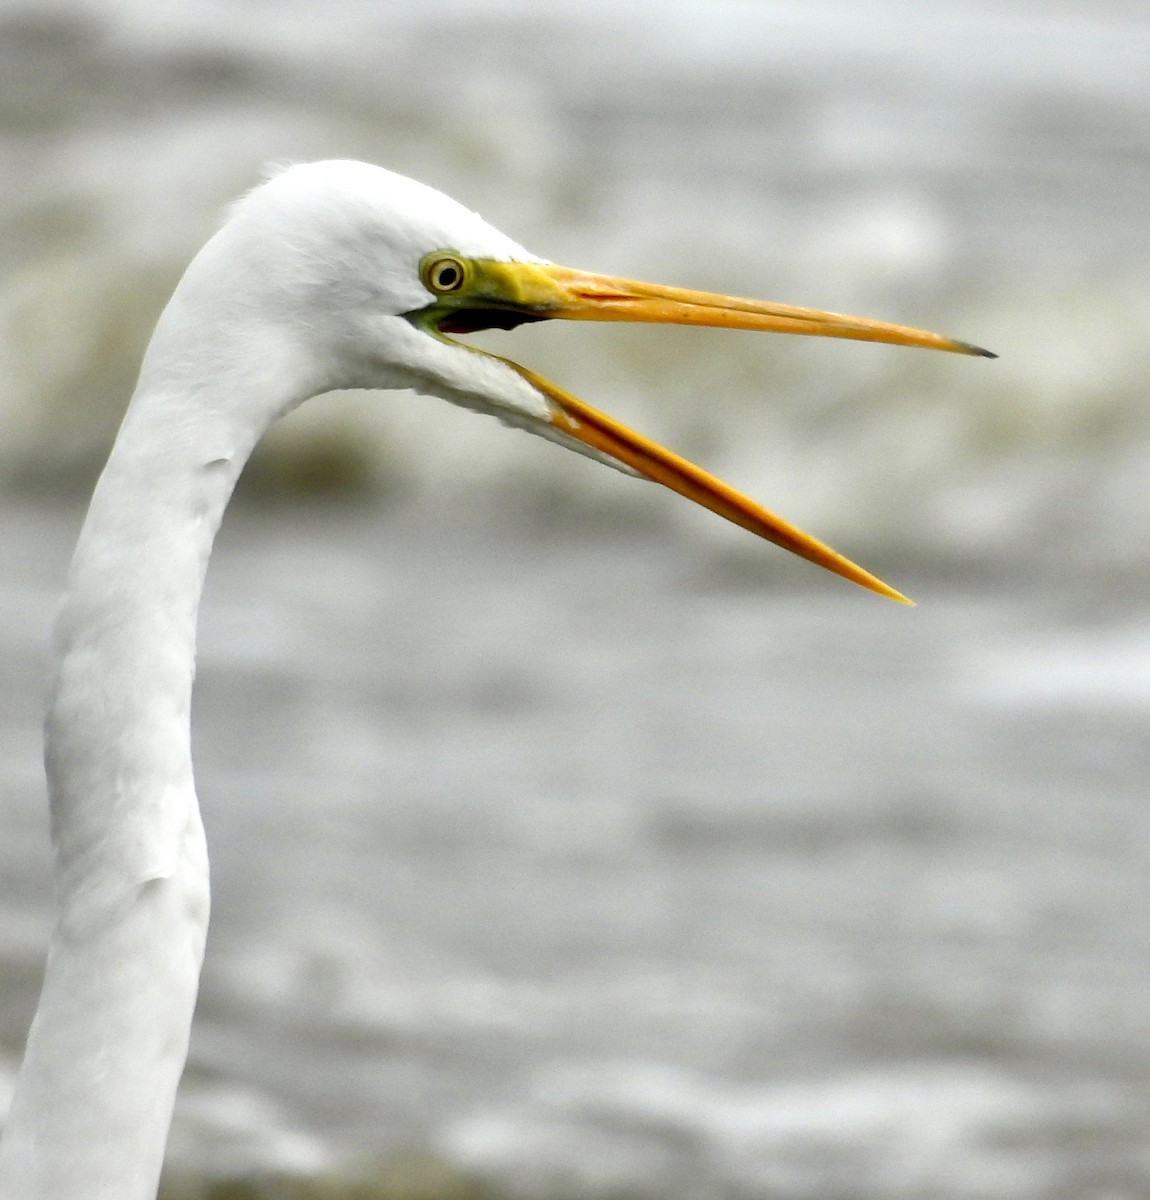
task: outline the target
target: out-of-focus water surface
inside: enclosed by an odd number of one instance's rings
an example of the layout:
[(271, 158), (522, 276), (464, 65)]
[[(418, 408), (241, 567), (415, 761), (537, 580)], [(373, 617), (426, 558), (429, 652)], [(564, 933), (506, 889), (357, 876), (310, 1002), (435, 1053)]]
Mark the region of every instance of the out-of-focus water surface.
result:
[[(314, 401), (275, 433), (221, 536), (203, 611), (195, 729), (198, 781), (214, 859), (214, 918), (202, 998), (170, 1153), (173, 1171), (216, 1174), (269, 1166), (312, 1171), (418, 1150), (521, 1196), (1145, 1197), (1150, 1186), (1150, 852), (1145, 780), (1150, 763), (1150, 414), (1146, 399), (1150, 305), (1150, 17), (1130, 2), (875, 4), (474, 3), (24, 4), (0, 4), (0, 964), (0, 1068), (10, 1084), (35, 996), (51, 912), (38, 719), (47, 630), (83, 505), (160, 304), (227, 199), (251, 185), (265, 161), (356, 155), (441, 185), (540, 254), (592, 269), (847, 310), (938, 329), (992, 346), (997, 364), (888, 348), (688, 330), (538, 327), (487, 340), (735, 482), (917, 596), (913, 613), (849, 589), (662, 493), (425, 399), (360, 394)], [(262, 489), (301, 490), (320, 478), (360, 487), (351, 497), (267, 501)]]

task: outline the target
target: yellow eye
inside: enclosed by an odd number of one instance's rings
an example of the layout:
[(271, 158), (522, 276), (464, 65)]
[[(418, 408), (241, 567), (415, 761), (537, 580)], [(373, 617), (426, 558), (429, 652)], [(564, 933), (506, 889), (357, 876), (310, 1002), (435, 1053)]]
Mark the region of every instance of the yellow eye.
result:
[(464, 262), (457, 258), (449, 256), (432, 258), (425, 266), (422, 273), (424, 282), (428, 289), (439, 294), (451, 293), (460, 289), (464, 284), (466, 277), (466, 270)]

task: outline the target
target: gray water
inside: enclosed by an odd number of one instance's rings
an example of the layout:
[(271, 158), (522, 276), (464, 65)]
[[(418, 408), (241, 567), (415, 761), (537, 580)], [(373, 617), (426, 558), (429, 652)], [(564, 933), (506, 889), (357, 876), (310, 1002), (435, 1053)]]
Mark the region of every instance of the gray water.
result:
[[(1146, 785), (1150, 757), (1148, 212), (1150, 201), (1150, 18), (1128, 3), (908, 5), (421, 3), (336, 5), (6, 2), (0, 13), (0, 1082), (10, 1086), (35, 998), (51, 914), (39, 726), (47, 631), (88, 487), (113, 430), (158, 306), (224, 204), (273, 160), (356, 154), (444, 186), (536, 251), (578, 266), (884, 316), (984, 342), (1004, 356), (995, 364), (879, 348), (683, 331), (532, 327), (491, 343), (720, 473), (918, 599), (908, 611), (821, 575), (668, 495), (428, 401), (361, 394), (314, 401), (276, 432), (222, 533), (205, 598), (195, 713), (197, 777), (213, 858), (214, 914), (202, 995), (169, 1158), (173, 1174), (337, 1170), (415, 1150), (519, 1195), (1124, 1200), (1150, 1196), (1150, 930)], [(268, 489), (313, 483), (317, 462), (351, 497), (267, 501)]]
[[(1150, 702), (1144, 627), (1110, 585), (1022, 578), (898, 578), (921, 602), (909, 611), (793, 565), (700, 548), (665, 525), (623, 533), (490, 510), (288, 508), (233, 512), (220, 543), (205, 604), (195, 726), (198, 779), (214, 861), (214, 921), (191, 1059), (173, 1134), (172, 1165), (211, 1172), (274, 1165), (310, 1170), (420, 1149), (518, 1193), (948, 1197), (1145, 1196), (1150, 1055), (1145, 721)], [(4, 1040), (10, 1070), (30, 1008), (48, 920), (34, 689), (49, 599), (77, 521), (75, 509), (9, 510), (3, 523), (5, 643)]]

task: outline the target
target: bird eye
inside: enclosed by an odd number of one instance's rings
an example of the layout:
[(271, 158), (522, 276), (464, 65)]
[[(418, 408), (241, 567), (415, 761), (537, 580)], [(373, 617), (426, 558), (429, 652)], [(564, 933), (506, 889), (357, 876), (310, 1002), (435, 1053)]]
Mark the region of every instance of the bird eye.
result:
[(426, 264), (423, 271), (423, 280), (429, 290), (441, 294), (457, 291), (463, 286), (466, 276), (464, 263), (455, 257), (438, 257)]

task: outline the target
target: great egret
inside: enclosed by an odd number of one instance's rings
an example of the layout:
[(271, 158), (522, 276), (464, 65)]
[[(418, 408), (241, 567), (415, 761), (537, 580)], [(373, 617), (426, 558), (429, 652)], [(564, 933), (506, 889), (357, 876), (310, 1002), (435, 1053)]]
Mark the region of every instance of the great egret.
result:
[(0, 1153), (1, 1200), (147, 1200), (155, 1194), (178, 1081), (184, 1065), (209, 913), (208, 860), (193, 781), (189, 734), (196, 615), (212, 542), (237, 477), (270, 422), (311, 396), (338, 388), (409, 388), (471, 408), (667, 486), (769, 540), (876, 592), (903, 601), (896, 591), (689, 463), (646, 440), (514, 362), (463, 345), (447, 335), (552, 318), (699, 324), (882, 341), (984, 355), (988, 352), (929, 333), (852, 317), (639, 283), (563, 268), (539, 259), (440, 192), (372, 165), (325, 161), (286, 169), (243, 199), (190, 265), (156, 326), (135, 391), (80, 534), (55, 632), (45, 748), (58, 905), (43, 987)]

